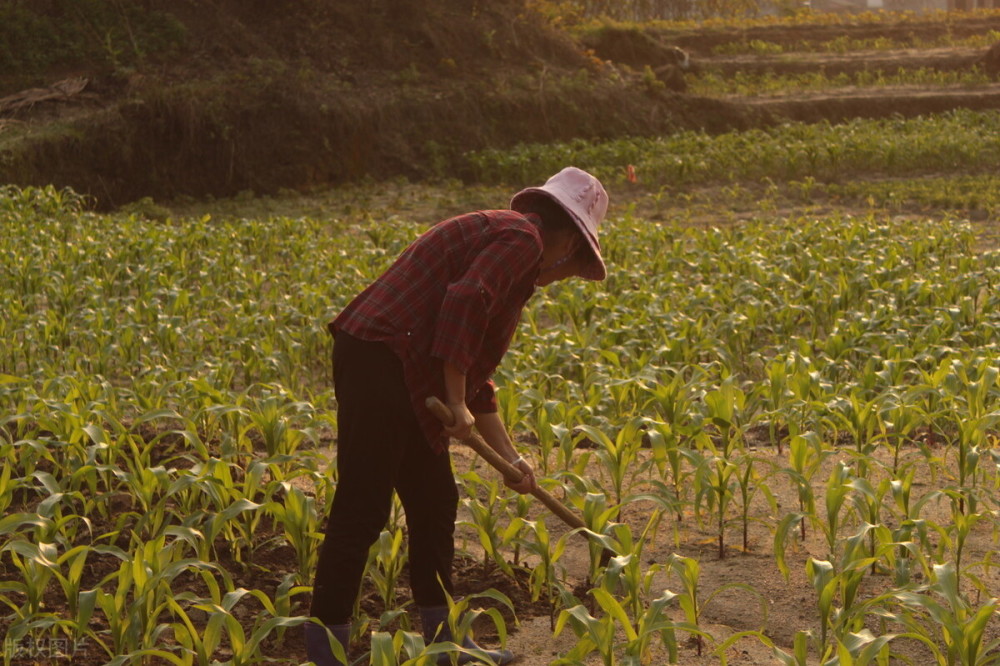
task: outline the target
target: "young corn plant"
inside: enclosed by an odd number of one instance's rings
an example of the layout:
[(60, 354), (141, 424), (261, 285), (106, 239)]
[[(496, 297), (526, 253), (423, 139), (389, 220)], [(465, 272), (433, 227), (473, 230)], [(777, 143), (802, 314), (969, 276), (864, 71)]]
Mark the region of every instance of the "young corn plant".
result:
[(684, 521), (684, 498), (688, 496), (687, 488), (693, 472), (697, 468), (700, 455), (696, 452), (681, 446), (681, 439), (672, 426), (666, 423), (651, 421), (648, 434), (653, 462), (659, 470), (661, 479), (649, 484), (658, 489), (661, 496), (672, 503), (675, 508), (674, 517), (678, 525)]
[(294, 426), (294, 419), (310, 418), (314, 408), (309, 402), (293, 402), (282, 386), (270, 386), (268, 393), (262, 398), (253, 398), (247, 410), (248, 417), (261, 436), (268, 456), (272, 458), (279, 455), (293, 455), (305, 439), (303, 430)]
[(513, 501), (513, 507), (508, 507), (509, 524), (501, 536), (501, 547), (511, 549), (511, 565), (518, 566), (522, 564), (522, 546), (525, 540), (524, 534), (526, 530), (529, 513), (532, 505), (530, 496), (518, 494)]
[[(825, 459), (833, 453), (830, 449), (824, 447), (818, 434), (814, 432), (807, 432), (791, 437), (789, 444), (789, 466), (781, 470), (790, 477), (796, 488), (798, 497), (800, 514), (804, 516), (812, 516), (815, 512), (815, 497), (812, 485), (812, 479), (822, 466)], [(807, 538), (806, 521), (798, 521), (800, 525), (800, 537), (803, 542)]]
[[(259, 663), (263, 660), (262, 643), (276, 630), (299, 626), (309, 620), (303, 617), (287, 617), (278, 615), (271, 599), (262, 590), (248, 590), (239, 588), (226, 592), (219, 601), (207, 600), (194, 604), (193, 608), (209, 613), (209, 625), (205, 634), (211, 632), (213, 641), (216, 645), (224, 632), (231, 650), (233, 666), (248, 666)], [(256, 616), (249, 636), (235, 613), (235, 606), (248, 594), (263, 606), (263, 612)], [(189, 634), (189, 639), (196, 643), (196, 637)], [(191, 629), (185, 623), (185, 628)]]
[(58, 552), (55, 543), (36, 543), (16, 538), (5, 543), (0, 551), (0, 555), (6, 554), (15, 568), (20, 574), (21, 582), (6, 583), (6, 588), (13, 591), (21, 592), (26, 598), (24, 605), (16, 610), (17, 614), (23, 618), (35, 617), (42, 612), (44, 594), (57, 566)]
[[(751, 516), (753, 498), (759, 493), (763, 495), (773, 515), (778, 513), (778, 503), (767, 482), (767, 477), (771, 475), (760, 476), (755, 468), (758, 463), (770, 464), (769, 460), (759, 458), (744, 451), (735, 461), (737, 468), (742, 470), (738, 475), (737, 480), (740, 502), (740, 520), (742, 528), (742, 552), (747, 553), (751, 551), (749, 525), (754, 520)], [(763, 519), (760, 522), (770, 525), (770, 519)]]
[(522, 547), (527, 555), (537, 557), (537, 563), (530, 568), (529, 587), (532, 601), (538, 601), (544, 594), (550, 601), (550, 624), (554, 629), (556, 612), (561, 602), (572, 596), (566, 589), (562, 581), (559, 562), (566, 550), (567, 540), (573, 536), (572, 532), (565, 533), (553, 544), (544, 520), (531, 521), (522, 519), (526, 535), (523, 539)]
[[(878, 427), (879, 417), (883, 395), (879, 395), (869, 400), (862, 397), (864, 392), (859, 389), (854, 389), (846, 398), (842, 397), (838, 398), (834, 401), (831, 417), (834, 422), (849, 434), (855, 446), (856, 459), (859, 465), (867, 466), (869, 460), (874, 452), (878, 449), (879, 439), (875, 434)], [(859, 467), (859, 476), (865, 476), (865, 470)]]
[[(601, 493), (587, 493), (583, 508), (583, 519), (589, 530), (595, 534), (603, 537), (617, 528), (619, 524), (613, 520), (620, 513), (620, 508), (616, 505), (608, 506), (606, 494)], [(600, 538), (591, 538), (589, 545), (590, 559), (591, 563), (590, 572), (590, 577), (593, 581), (599, 573), (601, 560), (603, 555), (602, 543)]]
[(378, 664), (384, 666), (395, 666), (414, 665), (424, 663), (431, 663), (435, 655), (443, 655), (443, 652), (431, 653), (427, 648), (421, 635), (415, 632), (399, 629), (392, 633), (385, 631), (378, 631), (372, 632), (371, 641), (370, 663)]
[(319, 519), (315, 505), (315, 498), (309, 496), (298, 487), (284, 480), (281, 484), (283, 492), (283, 501), (273, 500), (264, 507), (283, 530), (285, 538), (294, 549), (298, 566), (298, 582), (304, 585), (310, 582), (319, 554), (319, 548), (323, 535), (319, 530)]
[[(866, 479), (855, 478), (848, 483), (853, 492), (850, 497), (854, 509), (854, 513), (866, 524), (873, 527), (880, 525), (884, 499), (888, 493), (890, 486), (890, 479), (882, 479), (876, 488)], [(874, 529), (869, 531), (869, 538), (870, 542), (869, 555), (874, 558), (876, 547), (876, 533)]]
[[(950, 395), (948, 414), (958, 434), (957, 445), (958, 488), (969, 495), (969, 511), (975, 513), (977, 471), (980, 454), (988, 445), (987, 433), (1000, 421), (1000, 414), (995, 410), (997, 391), (995, 387), (1000, 379), (1000, 370), (990, 361), (980, 361), (972, 370), (956, 361), (951, 362), (950, 372), (943, 380), (944, 386)], [(965, 498), (959, 498), (960, 509), (965, 510)]]
[(698, 656), (702, 655), (705, 639), (715, 640), (710, 634), (701, 628), (701, 617), (706, 607), (720, 594), (727, 591), (741, 591), (757, 598), (760, 608), (762, 628), (767, 624), (768, 604), (766, 598), (751, 586), (744, 583), (731, 583), (720, 586), (710, 591), (707, 596), (702, 596), (699, 583), (701, 569), (697, 560), (675, 554), (671, 554), (664, 565), (664, 569), (676, 577), (681, 586), (681, 592), (666, 592), (672, 604), (676, 602), (682, 610), (685, 622), (676, 626), (694, 636)]
[[(684, 486), (683, 457), (686, 443), (692, 440), (701, 430), (701, 417), (697, 409), (700, 381), (705, 371), (696, 366), (691, 366), (670, 375), (662, 371), (655, 381), (640, 383), (639, 387), (650, 395), (642, 410), (643, 414), (651, 409), (655, 410), (659, 420), (650, 421), (650, 433), (660, 432), (661, 440), (652, 440), (654, 459), (662, 477), (669, 471), (675, 496), (682, 500), (686, 495), (681, 492)], [(691, 372), (695, 377), (687, 379), (684, 372)]]
[(714, 517), (716, 524), (717, 557), (724, 560), (726, 551), (725, 534), (728, 508), (735, 498), (738, 485), (739, 469), (735, 463), (719, 455), (711, 455), (704, 458), (695, 473), (695, 484), (696, 492), (695, 503), (696, 509), (704, 505), (710, 517)]
[(849, 498), (852, 488), (851, 484), (856, 480), (851, 466), (843, 462), (837, 462), (834, 467), (826, 484), (824, 521), (820, 525), (825, 537), (829, 555), (831, 559), (836, 557), (843, 517), (841, 513)]
[(594, 580), (599, 571), (603, 548), (600, 539), (617, 524), (614, 519), (620, 513), (620, 507), (616, 505), (609, 505), (607, 493), (601, 492), (596, 492), (589, 480), (575, 474), (567, 472), (560, 476), (572, 483), (564, 486), (570, 506), (576, 507), (588, 529), (588, 532), (596, 537), (591, 539), (589, 544), (590, 564), (590, 579)]
[(505, 645), (507, 640), (507, 626), (498, 608), (471, 608), (472, 601), (479, 598), (490, 599), (508, 609), (512, 613), (516, 612), (509, 597), (494, 589), (490, 589), (458, 599), (447, 596), (447, 602), (449, 609), (446, 621), (454, 639), (454, 643), (438, 643), (430, 645), (420, 656), (432, 656), (444, 653), (461, 653), (463, 659), (482, 657), (474, 650), (460, 647), (465, 637), (473, 637), (472, 626), (479, 618), (486, 617), (491, 620), (498, 633), (501, 646)]
[[(842, 640), (837, 638), (837, 643), (831, 657), (823, 664), (849, 664), (853, 666), (867, 666), (872, 663), (881, 666), (889, 662), (893, 656), (889, 650), (891, 641), (901, 638), (908, 638), (920, 641), (926, 640), (921, 636), (906, 633), (874, 636), (867, 628), (855, 633), (850, 633)], [(775, 646), (773, 642), (761, 633), (745, 632), (737, 634), (726, 642), (724, 646), (743, 635), (754, 635), (773, 650), (775, 657), (782, 666), (807, 666), (815, 662), (809, 658), (809, 645), (813, 638), (810, 632), (802, 630), (796, 633), (793, 640), (793, 650), (791, 654)]]
[[(822, 457), (812, 457), (805, 438), (797, 437), (791, 441), (790, 454), (796, 466), (782, 470), (798, 483), (801, 511), (786, 514), (779, 523), (774, 533), (773, 550), (777, 567), (786, 579), (791, 575), (785, 557), (790, 544), (790, 535), (796, 526), (802, 526), (807, 520), (817, 524), (824, 535), (831, 559), (835, 557), (841, 525), (841, 512), (850, 495), (852, 476), (851, 468), (843, 462), (836, 463), (827, 482), (825, 496), (825, 521), (817, 519), (811, 485), (804, 483), (805, 475), (797, 471), (795, 467), (805, 468), (806, 460), (811, 460), (814, 465), (810, 465), (809, 478), (819, 467), (818, 462), (831, 452), (827, 451)], [(800, 532), (803, 542), (805, 538), (804, 526)]]
[[(254, 515), (263, 512), (264, 506), (243, 497), (234, 501), (222, 510), (213, 514), (204, 522), (202, 527), (205, 537), (205, 544), (211, 544), (214, 551), (218, 554), (221, 546), (224, 553), (229, 553), (236, 562), (243, 562), (242, 551), (252, 545), (253, 533), (246, 530), (246, 523), (238, 520), (241, 515), (250, 514), (252, 524)], [(202, 559), (209, 559), (205, 554)]]
[[(194, 559), (175, 559), (174, 548), (166, 546), (162, 538), (139, 545), (115, 571), (107, 575), (96, 589), (95, 602), (108, 622), (110, 644), (104, 646), (111, 656), (137, 655), (143, 651), (154, 649), (168, 626), (158, 622), (160, 615), (167, 610), (174, 595), (170, 584), (185, 571), (211, 565)], [(113, 592), (104, 591), (105, 585), (114, 585)]]
[(928, 421), (928, 415), (918, 404), (923, 395), (930, 390), (924, 386), (916, 386), (901, 393), (890, 391), (886, 397), (879, 415), (879, 426), (882, 431), (882, 439), (888, 443), (892, 449), (893, 455), (892, 472), (894, 476), (900, 472), (900, 456), (904, 445), (912, 441), (913, 433)]
[[(474, 529), (480, 544), (484, 550), (484, 564), (491, 562), (510, 575), (512, 571), (502, 552), (504, 530), (498, 521), (506, 514), (509, 501), (507, 494), (501, 492), (501, 485), (495, 480), (482, 479), (474, 470), (461, 475), (462, 480), (470, 490), (461, 501), (462, 505), (471, 515), (471, 521), (460, 521), (461, 525)], [(485, 492), (485, 501), (479, 501), (479, 488)]]
[(779, 457), (783, 454), (782, 446), (784, 438), (780, 434), (782, 423), (789, 428), (789, 436), (797, 435), (792, 429), (797, 428), (797, 424), (785, 422), (789, 404), (795, 397), (788, 387), (788, 376), (791, 369), (789, 359), (774, 359), (766, 364), (766, 370), (769, 405), (771, 409), (768, 413), (768, 429), (770, 442), (775, 446)]
[(603, 466), (603, 470), (610, 479), (615, 504), (621, 505), (627, 489), (626, 484), (634, 475), (642, 474), (644, 466), (639, 458), (639, 453), (643, 445), (643, 436), (646, 423), (644, 419), (634, 418), (621, 428), (613, 440), (606, 434), (597, 428), (584, 424), (578, 425), (577, 429), (598, 444), (597, 455)]
[[(861, 596), (862, 583), (876, 561), (884, 559), (891, 565), (899, 547), (913, 547), (910, 543), (893, 541), (886, 528), (866, 525), (859, 532), (846, 539), (840, 558), (835, 565), (828, 561), (811, 558), (807, 563), (806, 572), (816, 592), (821, 629), (819, 638), (815, 643), (823, 663), (886, 663), (892, 654), (889, 641), (904, 637), (925, 641), (923, 637), (915, 633), (872, 635), (865, 626), (868, 617), (878, 617), (884, 626), (893, 616), (885, 609), (895, 602), (896, 589), (868, 597)], [(869, 556), (865, 544), (871, 531), (881, 532), (875, 556)], [(797, 650), (796, 659), (801, 656)]]
[(735, 497), (735, 490), (740, 487), (741, 472), (736, 460), (737, 452), (742, 450), (742, 422), (746, 405), (746, 394), (734, 385), (733, 377), (728, 377), (717, 390), (709, 391), (704, 397), (708, 418), (718, 430), (719, 440), (718, 445), (710, 438), (705, 439), (711, 453), (707, 456), (698, 476), (705, 479), (701, 485), (711, 512), (713, 504), (717, 515), (718, 558), (725, 558), (725, 527), (728, 506)]
[(535, 419), (532, 429), (538, 441), (540, 469), (543, 477), (549, 475), (553, 450), (557, 453), (557, 464), (561, 470), (569, 468), (575, 446), (575, 441), (572, 429), (566, 425), (578, 420), (582, 405), (547, 399), (540, 395), (534, 398), (534, 390), (524, 392), (532, 399), (531, 405), (538, 405), (534, 411)]
[[(58, 582), (66, 600), (68, 615), (85, 627), (93, 610), (93, 595), (83, 594), (82, 587), (84, 576), (84, 570), (88, 556), (93, 552), (100, 552), (101, 547), (82, 544), (69, 549), (58, 556), (53, 573)], [(74, 636), (75, 641), (82, 638), (82, 634), (78, 629)]]
[(377, 591), (383, 602), (386, 611), (393, 611), (396, 607), (396, 587), (407, 561), (406, 551), (403, 547), (403, 541), (404, 533), (402, 529), (396, 529), (392, 531), (384, 530), (380, 534), (378, 539), (371, 547), (369, 557), (369, 563), (366, 569), (368, 575), (375, 585)]
[[(951, 525), (946, 529), (950, 537), (942, 542), (953, 544), (953, 550), (951, 554), (954, 559), (955, 568), (961, 575), (965, 546), (969, 536), (978, 522), (986, 516), (981, 513), (973, 513), (964, 508), (964, 502), (969, 494), (945, 489), (942, 494), (951, 498), (952, 502)], [(957, 584), (961, 584), (961, 578), (959, 578)]]
[[(994, 597), (977, 607), (969, 603), (959, 592), (959, 574), (953, 563), (947, 562), (934, 565), (932, 578), (928, 584), (915, 590), (899, 590), (892, 596), (903, 610), (894, 617), (910, 630), (911, 634), (934, 638), (925, 642), (932, 654), (936, 664), (946, 665), (958, 664), (978, 666), (995, 663), (1000, 641), (987, 639), (987, 626), (995, 618), (1000, 602)], [(938, 645), (944, 646), (943, 654)]]
[(645, 604), (645, 600), (649, 598), (654, 577), (661, 568), (657, 563), (643, 570), (643, 550), (650, 540), (662, 516), (662, 511), (654, 510), (639, 538), (635, 539), (628, 525), (617, 525), (606, 535), (608, 548), (620, 554), (611, 558), (606, 568), (597, 581), (597, 585), (616, 597), (621, 597), (624, 608), (634, 618), (639, 618), (642, 614)]
[[(597, 653), (604, 665), (648, 663), (654, 640), (658, 637), (667, 653), (668, 663), (678, 663), (678, 645), (675, 631), (683, 630), (700, 637), (704, 634), (697, 627), (672, 621), (666, 609), (675, 597), (669, 591), (651, 602), (641, 615), (633, 619), (615, 597), (604, 588), (595, 588), (590, 592), (602, 613), (599, 618), (592, 615), (583, 604), (562, 611), (553, 634), (558, 636), (567, 626), (571, 626), (578, 639), (573, 648), (564, 656), (552, 662), (553, 666), (583, 663), (590, 654)], [(624, 640), (618, 640), (619, 631), (624, 635)]]

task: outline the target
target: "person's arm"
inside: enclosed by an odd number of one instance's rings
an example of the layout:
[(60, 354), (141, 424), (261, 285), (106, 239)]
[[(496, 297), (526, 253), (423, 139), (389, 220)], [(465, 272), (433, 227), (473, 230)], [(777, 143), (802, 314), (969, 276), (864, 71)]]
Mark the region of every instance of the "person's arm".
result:
[(463, 439), (469, 436), (475, 423), (475, 419), (466, 403), (466, 375), (446, 360), (443, 365), (444, 370), (445, 400), (454, 417), (453, 425), (444, 427), (446, 434), (459, 439)]
[[(470, 368), (482, 352), (482, 346), (492, 318), (510, 303), (514, 286), (522, 288), (530, 274), (532, 283), (543, 251), (539, 238), (525, 229), (512, 227), (498, 234), (489, 245), (481, 249), (461, 275), (448, 285), (434, 323), (434, 330), (430, 354), (464, 373)], [(445, 395), (449, 402), (453, 396)]]
[[(490, 324), (491, 311), (501, 309), (510, 297), (512, 286), (522, 281), (525, 275), (536, 271), (542, 248), (536, 236), (523, 228), (512, 227), (496, 235), (492, 242), (475, 256), (463, 274), (448, 286), (436, 319), (430, 355), (442, 361), (445, 394), (444, 401), (453, 413), (455, 420), (453, 425), (444, 429), (449, 436), (462, 439), (470, 435), (475, 419), (467, 403), (467, 370), (482, 351), (483, 340)], [(479, 406), (478, 411), (488, 411)]]
[(536, 487), (533, 470), (528, 462), (518, 454), (512, 443), (498, 412), (488, 412), (486, 413), (476, 413), (475, 418), (476, 428), (486, 443), (505, 459), (519, 469), (524, 475), (520, 482), (513, 484), (505, 481), (506, 485), (516, 491), (523, 494), (531, 493)]

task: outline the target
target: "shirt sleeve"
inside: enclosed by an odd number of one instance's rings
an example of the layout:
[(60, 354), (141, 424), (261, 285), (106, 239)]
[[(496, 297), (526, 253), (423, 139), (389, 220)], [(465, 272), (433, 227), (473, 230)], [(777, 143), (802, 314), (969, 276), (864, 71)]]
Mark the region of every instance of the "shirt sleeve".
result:
[(471, 412), (475, 414), (486, 413), (494, 413), (498, 411), (498, 408), (495, 391), (495, 384), (492, 380), (488, 380), (471, 399), (466, 401)]
[(436, 323), (430, 355), (450, 363), (462, 372), (467, 372), (479, 354), (492, 316), (502, 311), (510, 298), (512, 289), (529, 271), (534, 271), (541, 257), (542, 249), (535, 236), (523, 230), (511, 228), (502, 231), (474, 257), (465, 273), (448, 286)]

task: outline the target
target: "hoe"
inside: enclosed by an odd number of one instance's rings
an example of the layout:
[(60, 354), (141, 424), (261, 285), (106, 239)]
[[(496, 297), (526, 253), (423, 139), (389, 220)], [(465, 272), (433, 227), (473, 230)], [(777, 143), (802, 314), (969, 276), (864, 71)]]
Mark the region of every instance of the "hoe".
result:
[[(462, 441), (475, 451), (510, 482), (516, 483), (522, 479), (523, 473), (506, 460), (487, 444), (478, 433), (474, 432)], [(579, 533), (586, 538), (588, 535), (586, 523), (576, 514), (540, 486), (536, 486), (532, 493), (537, 498), (554, 514), (566, 524), (572, 528), (583, 528)], [(454, 421), (454, 416), (448, 407), (435, 397), (431, 396), (426, 399), (425, 404), (444, 425), (449, 425)], [(616, 553), (604, 547), (600, 562), (601, 566), (605, 566)]]

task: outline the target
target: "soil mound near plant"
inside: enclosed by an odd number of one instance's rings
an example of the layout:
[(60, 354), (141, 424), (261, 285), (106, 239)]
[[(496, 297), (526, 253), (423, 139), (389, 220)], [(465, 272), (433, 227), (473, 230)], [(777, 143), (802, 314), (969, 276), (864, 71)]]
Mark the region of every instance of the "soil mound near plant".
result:
[[(19, 32), (10, 54), (43, 46), (50, 55), (43, 66), (6, 67), (0, 79), (0, 98), (22, 95), (27, 88), (52, 89), (62, 80), (87, 81), (74, 95), (55, 95), (14, 109), (0, 106), (0, 178), (7, 183), (68, 186), (92, 196), (105, 208), (144, 197), (227, 196), (246, 190), (265, 193), (367, 179), (470, 178), (465, 152), (535, 142), (661, 134), (690, 128), (714, 132), (765, 126), (789, 118), (841, 118), (852, 113), (845, 105), (807, 100), (795, 108), (736, 99), (716, 99), (672, 93), (641, 76), (644, 64), (656, 65), (666, 45), (681, 45), (707, 64), (719, 39), (749, 39), (750, 32), (674, 32), (607, 29), (601, 38), (576, 38), (552, 28), (519, 0), (486, 3), (461, 0), (374, 0), (362, 4), (316, 0), (300, 3), (224, 0), (202, 3), (162, 0), (153, 11), (136, 8), (89, 16), (65, 3), (41, 3), (16, 15), (45, 30)], [(40, 39), (55, 33), (74, 48), (58, 49)], [(68, 27), (89, 21), (93, 29), (73, 33)], [(911, 100), (900, 100), (901, 107), (912, 112)]]

